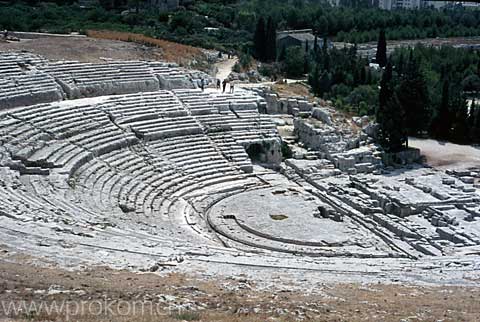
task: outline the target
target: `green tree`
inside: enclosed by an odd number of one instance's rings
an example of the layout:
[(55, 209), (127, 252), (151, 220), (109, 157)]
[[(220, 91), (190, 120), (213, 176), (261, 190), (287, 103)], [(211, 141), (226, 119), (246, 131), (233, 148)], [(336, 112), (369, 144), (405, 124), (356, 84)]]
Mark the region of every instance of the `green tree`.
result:
[(265, 22), (263, 17), (258, 18), (257, 26), (255, 31), (254, 40), (254, 47), (255, 57), (260, 60), (264, 61), (266, 57), (266, 37)]
[(445, 140), (449, 139), (451, 131), (453, 118), (451, 114), (450, 105), (450, 84), (447, 78), (443, 83), (442, 92), (442, 96), (440, 104), (437, 110), (437, 115), (433, 123), (432, 132), (433, 136), (439, 139)]
[(290, 47), (286, 49), (286, 55), (284, 65), (285, 63), (285, 71), (288, 77), (296, 78), (302, 76), (304, 67), (304, 52), (302, 47), (294, 46), (295, 47)]
[(377, 47), (376, 56), (376, 61), (382, 68), (386, 66), (387, 62), (387, 47), (385, 31), (384, 29), (380, 30)]
[(393, 84), (393, 80), (392, 65), (388, 62), (382, 77), (379, 98), (379, 105), (376, 114), (376, 119), (379, 126), (379, 139), (380, 143), (387, 152), (396, 152), (402, 150), (408, 141), (407, 132), (405, 126), (405, 114), (403, 108), (398, 99)]
[(396, 93), (399, 101), (405, 112), (408, 135), (416, 135), (428, 129), (431, 115), (429, 96), (427, 85), (425, 78), (419, 69), (417, 61), (413, 58), (413, 54), (411, 54), (405, 72), (397, 89)]
[(276, 26), (274, 21), (272, 17), (269, 17), (267, 24), (266, 35), (266, 44), (265, 48), (266, 60), (269, 61), (275, 61), (276, 59), (277, 54), (276, 49)]
[(469, 138), (470, 130), (468, 124), (468, 108), (465, 101), (459, 93), (455, 97), (453, 103), (456, 111), (455, 116), (455, 120), (453, 124), (453, 128), (451, 139), (456, 142), (463, 144), (469, 143)]
[(476, 107), (474, 111), (471, 112), (475, 114), (475, 121), (473, 126), (472, 135), (472, 141), (475, 143), (480, 144), (480, 107)]

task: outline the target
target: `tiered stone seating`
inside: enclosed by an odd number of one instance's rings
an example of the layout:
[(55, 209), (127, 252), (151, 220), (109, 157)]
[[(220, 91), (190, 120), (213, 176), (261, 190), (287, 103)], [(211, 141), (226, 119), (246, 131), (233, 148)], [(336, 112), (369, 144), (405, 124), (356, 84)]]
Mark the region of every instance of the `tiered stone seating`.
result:
[(207, 136), (202, 134), (193, 136), (177, 137), (150, 143), (149, 146), (153, 148), (155, 152), (170, 160), (185, 173), (200, 178), (204, 176), (224, 171), (229, 172), (233, 170), (232, 164), (227, 161), (211, 142)]
[[(211, 96), (207, 93), (203, 92), (200, 90), (189, 90), (182, 89), (180, 90), (175, 90), (174, 92), (176, 96), (180, 99), (191, 112), (192, 115), (197, 115), (214, 113), (218, 113), (218, 107), (215, 107), (210, 101)], [(227, 109), (229, 104), (225, 103), (227, 107)]]
[(248, 155), (243, 147), (237, 143), (230, 133), (210, 133), (209, 136), (220, 150), (227, 160), (231, 161), (239, 167), (246, 172), (252, 172), (253, 168), (252, 164)]
[(194, 88), (194, 85), (188, 76), (185, 72), (181, 71), (178, 65), (169, 63), (161, 62), (149, 62), (149, 65), (159, 80), (160, 84), (160, 88), (164, 89), (187, 88)]
[(63, 99), (63, 93), (61, 89), (52, 77), (36, 69), (36, 65), (45, 63), (45, 60), (38, 56), (30, 54), (0, 53), (0, 109), (33, 104), (37, 103), (57, 101)]
[(154, 91), (159, 89), (159, 81), (153, 74), (147, 63), (143, 62), (123, 62), (119, 61), (95, 64), (89, 63), (82, 63), (74, 61), (54, 62), (40, 68), (44, 71), (54, 77), (60, 84), (70, 99), (116, 94), (121, 94), (148, 91)]
[(132, 144), (137, 140), (132, 133), (126, 133), (115, 126), (110, 122), (106, 114), (90, 105), (78, 106), (72, 106), (64, 103), (62, 104), (40, 105), (23, 108), (11, 112), (10, 128), (15, 125), (17, 129), (9, 128), (9, 133), (12, 137), (11, 146), (17, 148), (12, 155), (22, 161), (24, 165), (45, 168), (60, 168), (63, 173), (71, 174), (80, 166), (92, 158)]
[(180, 116), (178, 117), (166, 117), (141, 121), (129, 123), (129, 126), (134, 133), (139, 137), (147, 141), (162, 139), (171, 137), (198, 134), (202, 132), (202, 130), (196, 120), (190, 116)]
[(111, 97), (98, 107), (113, 116), (118, 124), (154, 119), (166, 116), (171, 117), (182, 116), (186, 116), (187, 112), (176, 97), (171, 92), (163, 91), (157, 91), (159, 92), (142, 93)]

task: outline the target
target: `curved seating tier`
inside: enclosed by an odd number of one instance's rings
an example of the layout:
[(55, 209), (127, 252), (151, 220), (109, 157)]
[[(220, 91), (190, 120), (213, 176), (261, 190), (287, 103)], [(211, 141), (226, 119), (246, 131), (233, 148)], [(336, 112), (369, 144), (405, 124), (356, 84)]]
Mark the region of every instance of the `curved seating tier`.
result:
[(42, 67), (42, 70), (56, 79), (70, 99), (116, 94), (140, 92), (145, 91), (154, 91), (160, 89), (158, 80), (152, 73), (147, 63), (143, 62), (114, 62), (94, 64), (92, 63), (83, 63), (72, 61), (59, 62), (51, 63)]
[(0, 216), (5, 213), (22, 218), (32, 209), (31, 215), (64, 222), (93, 222), (96, 218), (117, 223), (137, 215), (143, 223), (162, 221), (157, 230), (169, 236), (182, 236), (178, 224), (196, 222), (195, 204), (204, 206), (230, 191), (241, 191), (260, 181), (252, 173), (252, 165), (244, 149), (233, 134), (239, 132), (255, 133), (257, 139), (264, 135), (276, 135), (274, 124), (257, 114), (258, 98), (246, 93), (232, 95), (202, 92), (198, 90), (175, 91), (159, 90), (162, 81), (181, 83), (204, 75), (188, 74), (176, 67), (144, 62), (113, 62), (102, 64), (90, 64), (74, 62), (49, 63), (43, 60), (31, 60), (33, 69), (25, 71), (22, 65), (13, 65), (0, 71), (0, 84), (35, 73), (49, 77), (60, 95), (56, 100), (62, 100), (65, 92), (69, 98), (125, 93), (125, 94), (72, 100), (15, 107), (0, 111), (0, 173), (11, 179), (0, 181)]
[(178, 98), (168, 91), (156, 91), (158, 92), (141, 93), (130, 95), (109, 97), (103, 104), (99, 105), (99, 108), (112, 116), (118, 124), (155, 119), (161, 117), (167, 117), (186, 116), (187, 112), (182, 105)]
[(14, 53), (4, 53), (0, 52), (0, 110), (6, 108), (28, 105), (37, 103), (57, 101), (63, 99), (63, 93), (60, 87), (51, 76), (38, 70), (37, 67), (47, 62), (39, 56), (27, 53), (18, 54)]

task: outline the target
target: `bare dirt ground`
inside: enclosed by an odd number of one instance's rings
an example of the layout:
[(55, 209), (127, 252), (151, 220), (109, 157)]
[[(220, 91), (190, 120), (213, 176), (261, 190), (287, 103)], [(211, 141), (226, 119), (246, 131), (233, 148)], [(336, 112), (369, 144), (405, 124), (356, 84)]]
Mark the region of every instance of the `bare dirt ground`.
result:
[(174, 321), (293, 321), (297, 320), (310, 321), (450, 321), (480, 321), (479, 289), (460, 287), (415, 287), (395, 285), (342, 284), (330, 285), (326, 284), (315, 294), (308, 295), (287, 290), (266, 292), (255, 290), (255, 284), (242, 276), (230, 280), (201, 281), (195, 278), (179, 274), (160, 275), (155, 273), (138, 274), (101, 267), (91, 267), (81, 271), (69, 271), (57, 268), (47, 268), (36, 265), (34, 259), (9, 255), (8, 251), (0, 249), (0, 321)]
[(73, 38), (47, 37), (48, 38), (30, 39), (24, 39), (19, 42), (0, 43), (0, 51), (19, 51), (23, 50), (41, 55), (51, 60), (77, 60), (83, 62), (99, 62), (104, 61), (104, 58), (120, 60), (158, 60), (162, 59), (162, 53), (161, 49), (153, 47), (149, 47), (131, 42), (114, 41), (110, 40), (89, 38), (85, 37), (72, 39)]
[[(0, 42), (0, 51), (27, 51), (41, 55), (51, 60), (74, 60), (93, 63), (105, 61), (105, 59), (120, 60), (162, 60), (174, 62), (184, 65), (188, 65), (193, 61), (199, 62), (205, 58), (201, 49), (174, 43), (133, 34), (95, 31), (91, 32), (92, 37), (44, 37), (36, 39), (22, 39), (18, 42)], [(115, 40), (117, 39), (124, 39), (129, 41)]]
[(468, 168), (480, 165), (480, 147), (475, 147), (467, 145), (461, 145), (429, 139), (409, 138), (409, 145), (412, 147), (419, 148), (426, 158), (429, 165), (439, 168)]

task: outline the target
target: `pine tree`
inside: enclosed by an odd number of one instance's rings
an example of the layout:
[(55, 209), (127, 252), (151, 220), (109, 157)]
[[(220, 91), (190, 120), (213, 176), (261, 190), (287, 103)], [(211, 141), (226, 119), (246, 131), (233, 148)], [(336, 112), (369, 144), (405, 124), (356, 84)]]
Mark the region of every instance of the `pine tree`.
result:
[(267, 24), (266, 35), (266, 44), (265, 48), (266, 58), (267, 61), (275, 61), (276, 59), (277, 54), (276, 47), (276, 27), (275, 22), (274, 22), (272, 17), (269, 17)]
[(260, 17), (257, 23), (257, 26), (255, 31), (254, 40), (255, 57), (260, 60), (264, 61), (266, 57), (266, 39), (265, 22), (263, 17)]
[(387, 47), (386, 40), (385, 31), (382, 29), (379, 34), (378, 45), (377, 43), (376, 61), (382, 68), (386, 66), (387, 62)]

